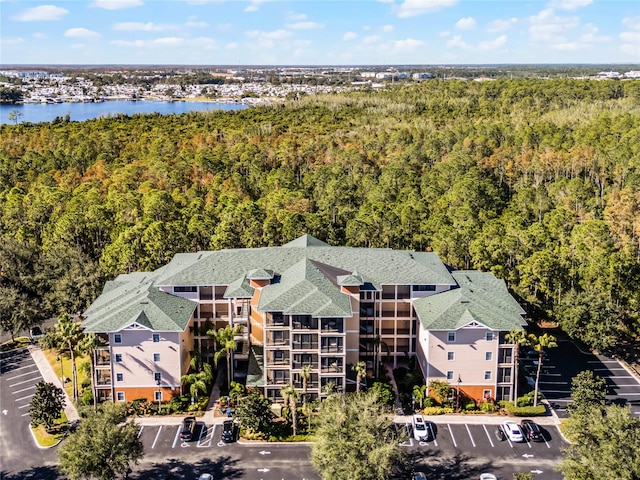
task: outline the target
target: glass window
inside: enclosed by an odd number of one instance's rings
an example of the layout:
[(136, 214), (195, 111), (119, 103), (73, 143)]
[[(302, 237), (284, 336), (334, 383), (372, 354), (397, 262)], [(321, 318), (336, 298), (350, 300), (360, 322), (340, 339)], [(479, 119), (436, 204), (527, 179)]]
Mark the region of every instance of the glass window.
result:
[(450, 342), (455, 342), (456, 337), (456, 333), (454, 332), (448, 332), (447, 337), (447, 341)]
[(123, 380), (123, 374), (121, 373), (117, 373), (116, 375), (116, 379), (118, 382), (122, 382)]
[(122, 343), (122, 335), (118, 333), (114, 334), (114, 343)]
[(484, 374), (484, 379), (487, 380), (491, 380), (492, 372), (490, 371), (485, 371)]
[(485, 352), (485, 360), (490, 361), (492, 360), (492, 356), (493, 352), (489, 351), (487, 352)]
[(121, 363), (122, 361), (122, 354), (115, 354), (115, 359), (116, 363)]
[(152, 336), (153, 342), (155, 343), (160, 342), (160, 334), (154, 333)]
[(447, 371), (446, 377), (447, 375), (447, 380), (453, 380), (454, 376), (454, 372), (452, 371)]
[(494, 339), (494, 332), (489, 331), (491, 332), (486, 332), (486, 341), (493, 341)]
[(159, 362), (160, 360), (160, 354), (158, 353), (154, 353), (153, 356), (154, 362)]
[(195, 286), (174, 286), (173, 290), (175, 294), (176, 293), (196, 292), (197, 292), (197, 287)]
[(490, 399), (491, 397), (491, 390), (489, 389), (484, 389), (483, 392), (483, 398), (486, 399)]
[(122, 402), (126, 401), (125, 400), (125, 393), (123, 392), (117, 392), (116, 395), (117, 401)]
[(453, 361), (455, 356), (454, 352), (447, 352), (447, 360), (449, 361)]
[(156, 372), (155, 374), (154, 372), (154, 379), (156, 383), (160, 383), (161, 381), (162, 374), (160, 372)]
[(161, 401), (163, 400), (162, 395), (162, 391), (156, 391), (154, 392), (155, 396), (155, 401)]
[(413, 290), (416, 291), (434, 291), (436, 290), (436, 286), (434, 285), (413, 285)]

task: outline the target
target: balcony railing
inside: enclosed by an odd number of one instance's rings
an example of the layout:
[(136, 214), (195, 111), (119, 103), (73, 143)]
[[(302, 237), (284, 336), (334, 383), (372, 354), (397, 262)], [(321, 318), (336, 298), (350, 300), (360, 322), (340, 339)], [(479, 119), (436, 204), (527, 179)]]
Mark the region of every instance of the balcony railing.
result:
[(269, 376), (268, 374), (267, 379), (267, 384), (270, 385), (284, 385), (290, 382), (290, 378), (289, 376), (277, 377)]
[(96, 381), (96, 385), (111, 385), (111, 376), (109, 375), (101, 375), (100, 372), (97, 372)]
[(268, 357), (266, 362), (270, 365), (289, 365), (290, 361), (289, 357), (279, 358), (272, 358)]
[(399, 328), (396, 330), (396, 334), (399, 335), (409, 335), (410, 333), (410, 329), (406, 328)]
[(304, 322), (294, 321), (292, 324), (294, 330), (317, 330), (318, 328), (318, 324), (317, 319), (316, 321)]
[[(309, 380), (308, 382), (307, 380), (307, 388), (309, 389), (313, 389), (318, 388), (319, 382), (317, 381), (313, 381)], [(303, 389), (303, 385), (302, 381), (295, 381), (297, 382), (293, 382), (294, 386), (299, 389)]]
[(318, 348), (318, 342), (298, 342), (294, 341), (293, 343), (292, 341), (292, 348), (295, 350), (314, 350)]
[(290, 323), (288, 318), (283, 317), (283, 318), (274, 319), (272, 318), (267, 318), (266, 323), (267, 327), (289, 327)]
[(307, 362), (302, 362), (294, 361), (292, 364), (292, 369), (296, 369), (297, 370), (302, 368), (308, 365), (312, 367), (311, 368), (315, 370), (318, 369), (318, 361), (316, 360), (317, 361)]
[(321, 367), (321, 373), (343, 373), (345, 368), (341, 365), (326, 365)]
[(324, 353), (343, 353), (343, 349), (344, 349), (342, 345), (322, 345), (321, 348), (321, 352)]
[(394, 328), (382, 328), (381, 330), (381, 334), (388, 335), (393, 335), (395, 332)]

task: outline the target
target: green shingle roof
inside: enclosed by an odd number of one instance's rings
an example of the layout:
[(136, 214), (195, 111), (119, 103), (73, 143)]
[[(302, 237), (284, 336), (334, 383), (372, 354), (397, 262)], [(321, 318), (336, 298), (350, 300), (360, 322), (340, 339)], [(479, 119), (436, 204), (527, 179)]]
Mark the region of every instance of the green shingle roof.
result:
[(85, 319), (83, 325), (84, 331), (98, 333), (118, 331), (127, 326), (136, 323), (155, 331), (184, 331), (196, 307), (196, 302), (163, 292), (154, 286), (154, 274), (148, 274), (148, 276), (135, 276), (132, 280), (105, 292), (84, 312)]
[(250, 286), (250, 282), (244, 277), (240, 277), (240, 278), (228, 285), (223, 296), (225, 298), (251, 298), (254, 292), (254, 288)]
[(264, 360), (263, 347), (259, 346), (252, 346), (249, 352), (248, 373), (247, 372), (246, 385), (248, 387), (257, 387), (264, 386), (265, 381), (264, 378)]
[(522, 316), (526, 313), (508, 291), (504, 281), (496, 278), (493, 274), (475, 271), (456, 271), (451, 274), (460, 287), (413, 301), (414, 307), (423, 327), (428, 330), (454, 330), (465, 326), (472, 322), (477, 322), (492, 330), (503, 331), (522, 328), (525, 323)]
[(316, 247), (320, 246), (325, 247), (330, 245), (310, 235), (306, 234), (282, 246), (286, 248), (295, 247), (303, 247), (301, 248), (310, 247)]

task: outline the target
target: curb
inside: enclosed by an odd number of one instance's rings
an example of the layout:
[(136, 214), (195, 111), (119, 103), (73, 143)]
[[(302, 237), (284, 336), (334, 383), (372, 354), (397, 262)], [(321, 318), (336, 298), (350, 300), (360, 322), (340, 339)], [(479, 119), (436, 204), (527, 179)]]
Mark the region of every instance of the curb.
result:
[(28, 428), (34, 441), (34, 442), (39, 449), (49, 449), (58, 446), (66, 437), (66, 435), (59, 439), (55, 444), (48, 446), (44, 446), (42, 445), (38, 442), (34, 432), (30, 425), (26, 428)]

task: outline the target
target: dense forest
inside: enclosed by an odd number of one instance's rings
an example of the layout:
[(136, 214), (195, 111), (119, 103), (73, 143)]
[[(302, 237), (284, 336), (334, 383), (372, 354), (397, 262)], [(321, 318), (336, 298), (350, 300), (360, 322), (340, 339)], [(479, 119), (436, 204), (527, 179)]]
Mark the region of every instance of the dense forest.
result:
[(640, 81), (516, 80), (473, 82), (435, 80), (416, 85), (399, 85), (380, 91), (302, 98), (291, 102), (236, 112), (194, 113), (177, 116), (119, 116), (90, 121), (0, 126), (0, 318), (5, 329), (62, 311), (80, 312), (95, 298), (105, 280), (123, 272), (154, 269), (166, 263), (175, 252), (282, 244), (306, 232), (332, 244), (436, 251), (451, 267), (486, 269), (505, 279), (534, 319), (556, 321), (567, 333), (597, 349), (623, 351), (640, 339)]

